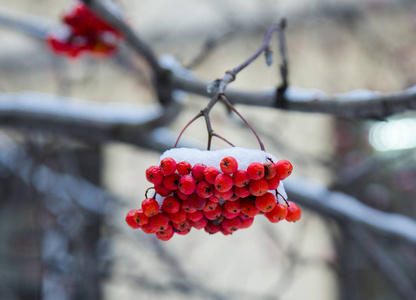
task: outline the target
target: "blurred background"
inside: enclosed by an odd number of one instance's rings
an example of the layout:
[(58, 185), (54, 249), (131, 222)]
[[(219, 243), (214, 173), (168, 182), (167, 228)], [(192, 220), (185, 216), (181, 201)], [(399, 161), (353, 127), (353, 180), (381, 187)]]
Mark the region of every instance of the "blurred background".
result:
[[(31, 128), (11, 122), (2, 115), (0, 132), (0, 299), (212, 299), (415, 299), (385, 273), (416, 286), (416, 247), (378, 234), (362, 245), (346, 234), (338, 223), (324, 214), (305, 208), (300, 222), (272, 224), (259, 217), (251, 228), (225, 237), (194, 230), (186, 236), (176, 236), (168, 242), (158, 241), (155, 237), (129, 228), (123, 221), (128, 210), (139, 208), (148, 184), (145, 178), (146, 167), (158, 163), (159, 155), (146, 140), (131, 144), (71, 138), (44, 128)], [(398, 92), (416, 84), (416, 3), (404, 0), (304, 1), (125, 1), (118, 1), (128, 22), (158, 55), (169, 53), (207, 82), (223, 76), (224, 72), (242, 62), (258, 48), (268, 27), (286, 16), (288, 23), (286, 34), (289, 63), (289, 83), (293, 86), (323, 90), (333, 95), (363, 88), (388, 93)], [(256, 129), (269, 153), (292, 162), (295, 174), (323, 183), (331, 190), (341, 191), (378, 210), (416, 218), (416, 119), (413, 111), (391, 117), (388, 121), (347, 119), (320, 114), (292, 112), (239, 105), (238, 109)], [(125, 46), (110, 60), (84, 56), (73, 60), (56, 56), (46, 47), (45, 42), (27, 29), (22, 30), (2, 20), (11, 17), (29, 22), (45, 22), (52, 31), (58, 23), (63, 13), (73, 2), (66, 0), (0, 0), (0, 90), (3, 95), (31, 91), (56, 95), (57, 101), (64, 97), (100, 102), (130, 103), (139, 105), (157, 103), (151, 84), (149, 67)], [(275, 64), (268, 68), (261, 57), (237, 76), (231, 87), (245, 90), (257, 90), (279, 84), (277, 44), (274, 40)], [(214, 130), (240, 147), (257, 148), (255, 137), (241, 121), (219, 104), (211, 113)], [(167, 128), (178, 133), (190, 119), (206, 105), (207, 98), (183, 94), (185, 103), (181, 112)], [(382, 250), (392, 268), (377, 269), (367, 257), (372, 248)], [(186, 136), (205, 144), (205, 123), (198, 120), (186, 132)], [(228, 147), (221, 142), (214, 140), (216, 147)]]

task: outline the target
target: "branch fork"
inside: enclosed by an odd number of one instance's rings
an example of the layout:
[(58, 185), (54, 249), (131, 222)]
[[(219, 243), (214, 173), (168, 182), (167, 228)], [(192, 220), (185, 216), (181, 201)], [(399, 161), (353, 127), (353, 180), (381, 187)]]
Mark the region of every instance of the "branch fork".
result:
[(225, 91), (228, 85), (232, 82), (236, 80), (237, 74), (249, 65), (264, 52), (266, 55), (266, 62), (269, 66), (271, 63), (271, 58), (270, 42), (272, 37), (272, 33), (276, 31), (278, 32), (278, 38), (280, 46), (280, 52), (283, 62), (280, 67), (280, 71), (282, 78), (282, 83), (278, 90), (285, 91), (288, 85), (288, 79), (287, 81), (288, 72), (286, 54), (286, 50), (283, 31), (286, 26), (286, 22), (284, 18), (280, 23), (270, 27), (266, 34), (262, 44), (253, 55), (239, 65), (232, 69), (226, 71), (223, 77), (208, 84), (206, 92), (214, 94), (207, 106), (202, 110), (186, 125), (179, 135), (174, 147), (176, 147), (180, 138), (187, 127), (200, 117), (204, 117), (207, 128), (208, 136), (207, 150), (211, 149), (212, 138), (216, 137), (224, 141), (233, 147), (234, 145), (226, 139), (214, 132), (212, 128), (209, 114), (213, 106), (219, 101), (225, 104), (228, 108), (239, 116), (251, 130), (258, 141), (261, 150), (265, 151), (264, 145), (260, 138), (254, 129), (249, 123), (238, 111), (231, 102), (227, 99)]

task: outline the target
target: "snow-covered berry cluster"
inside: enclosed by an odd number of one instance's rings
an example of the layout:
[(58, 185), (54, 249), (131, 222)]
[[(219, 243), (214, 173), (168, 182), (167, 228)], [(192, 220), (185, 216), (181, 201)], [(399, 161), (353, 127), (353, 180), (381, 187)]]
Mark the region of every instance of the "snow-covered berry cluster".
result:
[(141, 208), (127, 212), (126, 221), (131, 228), (141, 228), (144, 232), (149, 234), (154, 233), (160, 239), (166, 241), (172, 238), (173, 234), (187, 235), (192, 228), (202, 229), (211, 234), (221, 232), (226, 236), (238, 230), (250, 227), (256, 215), (263, 214), (272, 224), (284, 219), (291, 222), (299, 220), (301, 216), (301, 211), (295, 203), (287, 200), (282, 181), (292, 173), (292, 164), (285, 160), (278, 160), (264, 151), (234, 147), (228, 149), (209, 151), (181, 148), (168, 150), (161, 157), (159, 165), (149, 167), (146, 171), (146, 178), (152, 184), (155, 191), (154, 197), (143, 200)]
[(122, 37), (121, 33), (99, 17), (81, 2), (77, 2), (74, 6), (69, 9), (62, 17), (63, 26), (49, 35), (47, 43), (54, 53), (74, 58), (84, 52), (107, 56), (111, 55), (116, 51), (118, 42)]

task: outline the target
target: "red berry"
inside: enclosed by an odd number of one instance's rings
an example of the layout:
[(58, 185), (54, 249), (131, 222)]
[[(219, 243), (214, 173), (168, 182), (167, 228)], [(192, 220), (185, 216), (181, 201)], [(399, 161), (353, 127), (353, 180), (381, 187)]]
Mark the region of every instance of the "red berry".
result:
[(206, 167), (203, 172), (205, 180), (206, 181), (211, 184), (213, 184), (215, 183), (215, 179), (218, 174), (220, 174), (220, 171), (216, 168), (212, 166), (208, 166), (210, 167)]
[(219, 218), (222, 214), (222, 208), (219, 204), (214, 210), (210, 211), (204, 211), (204, 216), (209, 220), (215, 220)]
[(218, 174), (216, 178), (215, 179), (215, 183), (214, 185), (216, 190), (220, 192), (226, 192), (232, 189), (234, 183), (232, 177), (226, 174)]
[(256, 216), (260, 212), (256, 206), (255, 207), (254, 200), (251, 198), (247, 198), (241, 201), (241, 212), (250, 217), (252, 217)]
[(175, 213), (179, 211), (181, 202), (180, 201), (176, 196), (169, 196), (164, 199), (162, 204), (162, 208), (165, 212), (170, 213)]
[(190, 221), (192, 227), (196, 228), (198, 230), (205, 228), (208, 222), (208, 221), (209, 220), (204, 217), (199, 220), (195, 222), (194, 221)]
[(179, 181), (178, 188), (180, 192), (186, 195), (189, 195), (195, 192), (196, 186), (196, 182), (194, 178), (190, 175), (183, 175), (180, 179)]
[(186, 235), (191, 231), (192, 227), (190, 226), (191, 227), (184, 229), (186, 230), (180, 231), (175, 232), (180, 235)]
[(200, 197), (196, 194), (191, 194), (188, 198), (187, 202), (188, 202), (189, 207), (192, 209), (198, 210), (202, 210), (204, 207), (206, 203), (206, 199)]
[(172, 223), (180, 223), (186, 220), (188, 215), (189, 214), (185, 211), (181, 209), (179, 209), (178, 212), (169, 214), (170, 220), (171, 218)]
[(211, 221), (215, 224), (218, 225), (220, 225), (222, 221), (223, 221), (225, 217), (222, 215), (217, 218)]
[(276, 190), (278, 187), (280, 183), (279, 177), (277, 176), (274, 177), (268, 180), (268, 190)]
[[(136, 229), (141, 227), (141, 224), (140, 226), (138, 218), (139, 212), (139, 210), (132, 210), (128, 212), (125, 219), (126, 222), (131, 228)], [(143, 225), (147, 223), (147, 222), (143, 224)]]
[(175, 192), (176, 196), (180, 199), (184, 201), (188, 199), (189, 195), (186, 195), (181, 192), (178, 190), (176, 191)]
[(299, 207), (294, 203), (292, 201), (288, 201), (287, 214), (285, 219), (289, 222), (293, 222), (298, 221), (301, 217), (301, 211)]
[(206, 229), (204, 230), (210, 234), (214, 234), (220, 231), (221, 230), (221, 226), (219, 225), (217, 225), (211, 222), (208, 222), (204, 229)]
[(225, 201), (224, 205), (223, 203), (223, 208), (229, 212), (232, 213), (240, 213), (241, 209), (241, 200), (239, 199), (235, 201)]
[(161, 184), (163, 180), (163, 174), (160, 170), (158, 166), (150, 166), (146, 171), (146, 177), (148, 181), (154, 184)]
[(241, 222), (240, 230), (241, 229), (248, 228), (253, 224), (254, 220), (255, 219), (251, 217), (241, 218), (240, 216)]
[(173, 192), (167, 188), (162, 184), (157, 184), (159, 185), (154, 185), (155, 191), (158, 194), (163, 197), (166, 197), (168, 196)]
[(190, 222), (187, 220), (184, 221), (180, 223), (172, 223), (172, 225), (174, 229), (176, 232), (189, 231), (191, 227)]
[(266, 179), (270, 179), (276, 176), (276, 171), (275, 164), (271, 162), (265, 162), (267, 163), (263, 163), (265, 173), (264, 178)]
[(230, 212), (227, 210), (223, 208), (222, 212), (222, 216), (227, 219), (231, 219), (235, 218), (239, 216), (240, 212), (235, 213), (231, 212)]
[(196, 209), (190, 207), (189, 203), (187, 202), (189, 201), (182, 201), (181, 204), (181, 210), (182, 210), (188, 213), (192, 213), (196, 211)]
[(247, 168), (247, 173), (250, 179), (255, 180), (256, 180), (260, 179), (264, 177), (264, 165), (258, 162), (252, 162)]
[(258, 197), (256, 197), (255, 204), (258, 209), (262, 212), (266, 213), (271, 211), (272, 210), (273, 210), (276, 205), (276, 197), (272, 193), (268, 192), (263, 195)]
[(233, 192), (232, 196), (227, 200), (230, 201), (235, 201), (241, 198), (235, 193), (234, 189), (235, 187), (230, 191), (234, 191)]
[(214, 195), (210, 197), (209, 196), (209, 200), (212, 202), (218, 203), (220, 199), (220, 198)]
[(241, 226), (241, 219), (237, 217), (236, 217), (232, 219), (224, 219), (221, 224), (222, 228), (227, 231), (231, 233), (237, 231)]
[(279, 160), (276, 164), (276, 175), (280, 180), (284, 180), (286, 178), (292, 173), (293, 167), (291, 163), (289, 161), (285, 160)]
[(248, 186), (239, 187), (235, 186), (233, 190), (236, 195), (240, 198), (245, 198), (251, 195), (250, 191), (249, 190)]
[(192, 169), (192, 175), (196, 181), (200, 181), (204, 180), (204, 171), (206, 167), (205, 165), (198, 163), (194, 165)]
[(169, 190), (173, 191), (178, 189), (178, 186), (180, 178), (181, 178), (179, 174), (175, 173), (173, 173), (173, 174), (165, 176), (163, 180), (163, 186), (167, 188)]
[(253, 218), (247, 215), (242, 212), (241, 212), (239, 216), (241, 218), (239, 219), (245, 220), (249, 218)]
[(137, 223), (142, 226), (143, 225), (147, 224), (149, 222), (149, 218), (145, 215), (142, 209), (138, 209), (138, 214), (136, 218)]
[(214, 195), (220, 199), (218, 200), (229, 200), (234, 194), (234, 192), (232, 188), (231, 190), (230, 190), (226, 192), (220, 192), (216, 190), (215, 189)]
[(141, 228), (143, 231), (144, 232), (147, 234), (153, 234), (157, 232), (157, 230), (148, 223), (148, 224), (143, 225)]
[(167, 230), (156, 232), (156, 236), (159, 240), (166, 241), (170, 240), (173, 236), (174, 234), (174, 230), (173, 232), (172, 226), (169, 226)]
[(243, 170), (237, 170), (233, 175), (233, 181), (235, 186), (240, 187), (247, 186), (249, 183), (250, 179), (247, 173), (247, 171)]
[(214, 187), (206, 181), (201, 181), (197, 183), (196, 191), (197, 195), (202, 198), (207, 198), (211, 197), (214, 193)]
[(150, 218), (150, 223), (149, 221), (150, 226), (156, 230), (157, 231), (163, 231), (167, 230), (170, 225), (169, 223), (170, 221), (169, 216), (164, 213), (160, 213)]
[(177, 164), (177, 172), (181, 175), (186, 175), (191, 173), (192, 167), (190, 163), (186, 161), (182, 161)]
[(281, 220), (285, 219), (287, 214), (287, 206), (282, 204), (276, 204), (276, 205), (272, 211), (265, 213), (265, 215), (269, 221), (273, 223), (277, 223)]
[(221, 227), (220, 232), (225, 236), (232, 234), (231, 233), (225, 230)]
[(196, 211), (188, 214), (187, 219), (190, 221), (196, 222), (200, 220), (200, 219), (204, 217), (203, 211), (199, 210)]
[(161, 171), (165, 176), (173, 174), (176, 170), (177, 165), (174, 159), (169, 157), (168, 157), (161, 160), (159, 167)]
[(211, 211), (215, 210), (215, 209), (218, 205), (218, 203), (217, 202), (213, 202), (209, 200), (208, 200), (205, 205), (203, 209), (201, 210), (206, 211)]
[(156, 215), (159, 214), (159, 205), (157, 201), (153, 198), (148, 198), (144, 200), (143, 200), (141, 204), (143, 212), (147, 217), (151, 217)]
[(251, 180), (249, 184), (249, 190), (252, 195), (256, 196), (260, 196), (265, 194), (268, 190), (268, 183), (266, 179), (262, 178), (258, 180)]
[(223, 158), (220, 164), (221, 171), (225, 174), (231, 174), (237, 171), (238, 167), (238, 165), (237, 161), (234, 157), (230, 156)]

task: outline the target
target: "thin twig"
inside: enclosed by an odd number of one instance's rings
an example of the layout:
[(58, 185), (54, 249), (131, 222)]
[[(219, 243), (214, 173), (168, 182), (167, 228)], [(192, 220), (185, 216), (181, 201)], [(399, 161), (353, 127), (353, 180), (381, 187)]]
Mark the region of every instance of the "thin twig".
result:
[(256, 50), (256, 52), (251, 55), (248, 59), (239, 65), (232, 69), (232, 73), (236, 75), (242, 70), (254, 61), (260, 54), (264, 52), (267, 47), (269, 47), (270, 41), (272, 37), (273, 32), (277, 31), (281, 31), (281, 29), (282, 29), (280, 24), (275, 24), (270, 27), (266, 33), (262, 43), (260, 47)]
[(260, 138), (254, 129), (249, 123), (237, 110), (227, 99), (225, 95), (225, 90), (228, 84), (234, 81), (236, 77), (236, 75), (254, 61), (261, 53), (265, 51), (269, 51), (270, 43), (271, 38), (274, 31), (281, 30), (285, 24), (282, 20), (281, 24), (277, 24), (270, 27), (266, 33), (262, 43), (260, 47), (247, 59), (243, 62), (231, 70), (225, 72), (226, 74), (220, 79), (218, 79), (211, 83), (208, 87), (209, 90), (213, 89), (213, 86), (217, 88), (214, 96), (205, 109), (203, 110), (205, 119), (207, 124), (208, 136), (208, 149), (210, 149), (212, 137), (213, 135), (209, 117), (209, 113), (213, 105), (219, 100), (226, 104), (228, 108), (234, 112), (246, 123), (253, 133), (258, 141), (260, 146), (261, 150), (265, 151), (265, 147)]
[(223, 43), (226, 42), (230, 41), (230, 37), (232, 34), (232, 32), (227, 32), (218, 38), (211, 38), (206, 41), (201, 52), (189, 63), (185, 66), (188, 69), (193, 69), (199, 65), (207, 58), (210, 53), (212, 53), (213, 49)]

